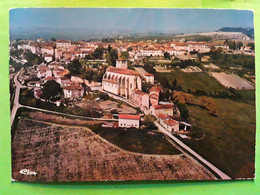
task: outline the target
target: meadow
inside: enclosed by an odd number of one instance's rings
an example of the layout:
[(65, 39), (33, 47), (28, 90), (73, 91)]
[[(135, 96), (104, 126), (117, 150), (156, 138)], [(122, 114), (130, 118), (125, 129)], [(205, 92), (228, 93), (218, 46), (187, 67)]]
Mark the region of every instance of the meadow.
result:
[[(205, 109), (201, 107), (193, 105), (189, 105), (188, 107), (190, 115), (189, 121), (193, 124), (194, 129), (206, 135), (205, 138), (201, 140), (182, 140), (188, 145), (205, 158), (225, 172), (233, 178), (254, 178), (255, 139), (256, 121), (255, 106), (241, 101), (240, 102), (227, 99), (215, 99), (217, 110), (217, 116), (213, 116)], [(248, 96), (253, 94), (244, 94)]]

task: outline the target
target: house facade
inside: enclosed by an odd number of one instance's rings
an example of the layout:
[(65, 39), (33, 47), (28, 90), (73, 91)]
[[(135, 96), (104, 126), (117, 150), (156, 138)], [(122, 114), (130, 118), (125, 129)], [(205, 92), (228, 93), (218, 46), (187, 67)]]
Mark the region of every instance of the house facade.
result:
[(118, 126), (124, 128), (135, 128), (139, 129), (140, 127), (140, 116), (138, 115), (133, 115), (119, 114), (118, 121)]

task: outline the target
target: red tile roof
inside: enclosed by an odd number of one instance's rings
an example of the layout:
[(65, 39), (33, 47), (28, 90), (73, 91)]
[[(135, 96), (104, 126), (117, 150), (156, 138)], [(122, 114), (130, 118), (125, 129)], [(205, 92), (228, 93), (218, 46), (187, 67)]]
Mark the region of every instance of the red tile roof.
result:
[(123, 114), (119, 114), (119, 117), (117, 118), (122, 119), (127, 119), (136, 120), (140, 120), (140, 115), (131, 115)]
[(134, 93), (140, 95), (144, 95), (147, 94), (142, 91), (137, 89), (136, 89), (135, 88)]
[(145, 76), (154, 76), (154, 75), (150, 73), (146, 73)]
[(163, 120), (167, 119), (168, 117), (169, 119), (169, 116), (161, 113), (159, 113), (158, 117), (162, 119)]
[(56, 43), (71, 43), (71, 41), (67, 40), (60, 40), (56, 41)]
[(133, 70), (127, 69), (118, 68), (110, 66), (111, 67), (109, 67), (105, 70), (108, 72), (118, 73), (120, 74), (131, 75), (139, 75), (139, 73)]
[(149, 91), (150, 92), (154, 91), (159, 92), (161, 91), (161, 87), (157, 86), (152, 87)]
[(179, 123), (179, 122), (172, 119), (168, 119), (164, 120), (164, 123), (168, 125), (173, 126)]
[(60, 80), (71, 80), (67, 77), (59, 77)]
[(161, 105), (154, 105), (153, 107), (156, 109), (168, 109), (173, 108), (173, 105), (169, 104), (165, 104)]

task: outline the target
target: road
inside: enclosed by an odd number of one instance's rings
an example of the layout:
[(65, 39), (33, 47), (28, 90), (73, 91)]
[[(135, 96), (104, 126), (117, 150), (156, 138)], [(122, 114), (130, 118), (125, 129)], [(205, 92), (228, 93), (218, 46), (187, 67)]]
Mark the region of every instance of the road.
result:
[(25, 88), (25, 86), (24, 86), (18, 81), (18, 77), (20, 73), (20, 70), (14, 77), (14, 85), (16, 88), (15, 90), (15, 94), (14, 98), (13, 107), (11, 113), (11, 127), (13, 124), (13, 122), (17, 112), (18, 108), (22, 106), (20, 105), (19, 101), (20, 91), (21, 88)]
[(160, 131), (172, 139), (175, 143), (176, 144), (183, 150), (203, 165), (207, 167), (219, 176), (221, 179), (226, 180), (230, 180), (231, 178), (226, 174), (219, 169), (211, 163), (206, 160), (197, 153), (194, 151), (189, 147), (182, 142), (177, 138), (174, 136), (157, 122), (155, 122), (155, 125), (158, 127), (159, 131)]

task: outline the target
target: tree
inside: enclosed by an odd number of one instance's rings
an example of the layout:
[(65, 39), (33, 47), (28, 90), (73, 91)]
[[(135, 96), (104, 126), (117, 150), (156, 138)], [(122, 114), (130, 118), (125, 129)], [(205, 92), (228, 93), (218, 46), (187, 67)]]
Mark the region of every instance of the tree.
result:
[(80, 71), (82, 67), (82, 65), (78, 59), (74, 59), (71, 63), (68, 64), (68, 70), (70, 71), (71, 75), (76, 75), (80, 74)]
[(181, 91), (174, 91), (173, 99), (176, 101), (180, 102), (178, 103), (187, 104), (185, 103), (193, 104), (195, 99), (195, 97), (191, 94), (186, 93)]
[(149, 93), (149, 91), (153, 85), (150, 83), (144, 82), (142, 85), (142, 91), (146, 92), (144, 93)]
[(129, 53), (127, 52), (122, 52), (121, 54), (121, 58), (127, 60), (129, 57)]
[(133, 48), (132, 47), (128, 47), (127, 50), (128, 52), (133, 50)]
[(156, 65), (155, 64), (154, 62), (150, 62), (148, 59), (144, 59), (144, 64), (143, 68), (148, 72), (152, 74), (155, 74), (156, 72), (154, 68), (152, 68)]
[(93, 53), (92, 54), (93, 59), (103, 59), (103, 54), (105, 49), (102, 47), (97, 47)]
[(145, 114), (143, 123), (146, 127), (147, 128), (152, 130), (156, 130), (157, 128), (157, 126), (153, 123), (156, 121), (156, 117), (150, 114), (147, 115), (146, 116)]
[(255, 44), (253, 43), (248, 43), (247, 46), (249, 46), (251, 50), (255, 50)]
[(51, 41), (55, 42), (56, 40), (57, 39), (53, 37), (52, 36)]
[(92, 68), (88, 68), (87, 70), (86, 68), (84, 75), (85, 73), (85, 79), (89, 81), (89, 82), (92, 81), (95, 74)]
[(59, 83), (58, 83), (54, 80), (51, 80), (47, 81), (44, 85), (43, 83), (42, 91), (43, 93), (42, 98), (46, 99), (47, 100), (54, 101), (60, 99), (60, 98), (63, 93), (63, 91)]
[(171, 59), (171, 57), (169, 53), (168, 52), (164, 52), (164, 59)]
[(237, 46), (238, 50), (239, 48), (240, 50), (243, 45), (243, 43), (242, 42), (238, 42)]
[(43, 58), (42, 58), (36, 54), (35, 54), (31, 52), (27, 52), (25, 55), (25, 59), (29, 62), (35, 64), (41, 64), (43, 62)]
[(216, 115), (217, 115), (216, 105), (215, 101), (211, 98), (209, 98), (205, 96), (201, 96), (200, 99), (200, 105), (206, 108), (211, 114)]
[(188, 109), (186, 105), (181, 103), (178, 103), (177, 106), (180, 112), (181, 117), (185, 119), (187, 119), (189, 117), (189, 113)]
[(116, 64), (116, 60), (118, 59), (118, 51), (116, 49), (110, 48), (112, 49), (107, 49), (110, 50), (106, 55), (106, 59), (109, 64), (113, 66), (117, 65)]

